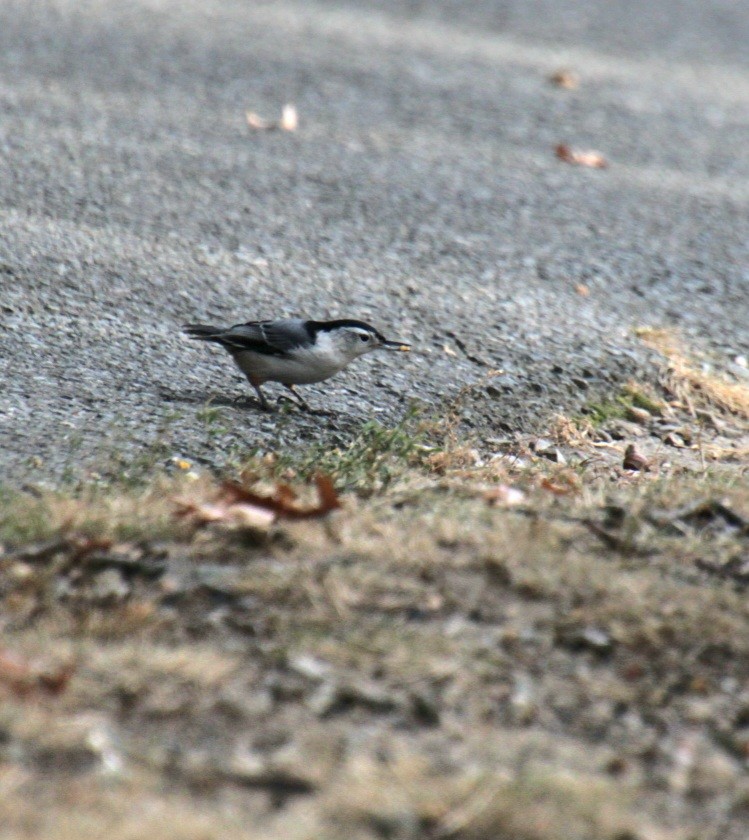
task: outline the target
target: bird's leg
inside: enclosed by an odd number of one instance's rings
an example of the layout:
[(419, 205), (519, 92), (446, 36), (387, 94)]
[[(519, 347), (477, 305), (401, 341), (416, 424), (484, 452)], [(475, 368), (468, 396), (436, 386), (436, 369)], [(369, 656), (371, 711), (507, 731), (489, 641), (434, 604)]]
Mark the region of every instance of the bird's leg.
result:
[(283, 383), (285, 388), (287, 388), (296, 398), (299, 404), (308, 412), (312, 412), (311, 408), (304, 398), (299, 393), (295, 388), (293, 384), (287, 384)]
[(264, 394), (262, 392), (259, 385), (251, 382), (251, 383), (257, 394), (261, 405), (261, 408), (265, 411), (269, 411), (270, 409), (267, 401)]

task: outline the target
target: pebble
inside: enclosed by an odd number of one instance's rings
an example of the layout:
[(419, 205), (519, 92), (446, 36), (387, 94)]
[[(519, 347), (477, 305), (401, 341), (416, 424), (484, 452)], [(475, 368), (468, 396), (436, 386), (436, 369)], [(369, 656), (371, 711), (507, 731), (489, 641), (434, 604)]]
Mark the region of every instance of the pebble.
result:
[(605, 431), (615, 440), (623, 440), (634, 437), (641, 437), (645, 434), (645, 430), (640, 424), (625, 420), (615, 420), (605, 425)]
[(546, 458), (560, 464), (566, 464), (567, 462), (565, 457), (552, 441), (543, 438), (539, 438), (534, 442), (533, 447), (535, 454)]
[(635, 406), (629, 406), (626, 411), (627, 419), (641, 425), (648, 425), (652, 419), (652, 414), (645, 409)]
[(645, 471), (649, 470), (651, 465), (647, 458), (641, 453), (637, 449), (634, 444), (629, 444), (626, 448), (622, 465), (625, 470)]
[(131, 589), (117, 569), (106, 569), (95, 576), (91, 590), (92, 599), (99, 601), (123, 601), (130, 593)]
[(676, 448), (685, 448), (686, 444), (684, 440), (678, 433), (674, 432), (670, 432), (663, 438), (663, 442), (666, 444)]

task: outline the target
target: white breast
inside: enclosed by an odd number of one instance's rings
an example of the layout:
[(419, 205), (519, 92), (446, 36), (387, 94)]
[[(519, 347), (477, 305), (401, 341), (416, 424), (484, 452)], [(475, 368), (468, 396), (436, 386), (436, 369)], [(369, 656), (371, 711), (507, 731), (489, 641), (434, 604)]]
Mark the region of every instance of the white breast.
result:
[(285, 358), (247, 351), (234, 355), (235, 362), (250, 380), (258, 384), (268, 381), (275, 381), (287, 384), (308, 384), (322, 381), (336, 374), (348, 364), (350, 359), (335, 346), (327, 333), (320, 333), (314, 348), (299, 348), (290, 352)]

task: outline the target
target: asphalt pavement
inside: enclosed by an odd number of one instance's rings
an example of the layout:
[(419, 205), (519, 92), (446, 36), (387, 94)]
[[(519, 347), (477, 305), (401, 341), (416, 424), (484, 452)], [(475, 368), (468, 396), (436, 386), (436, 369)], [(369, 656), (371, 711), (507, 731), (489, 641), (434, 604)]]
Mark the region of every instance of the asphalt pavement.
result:
[[(571, 411), (634, 376), (650, 376), (650, 361), (632, 333), (638, 325), (666, 325), (680, 329), (688, 342), (729, 366), (749, 351), (749, 4), (677, 0), (449, 2), (240, 2), (236, 0), (58, 0), (51, 2), (0, 0), (0, 461), (3, 483), (48, 482), (135, 465), (155, 450), (218, 465), (237, 452), (325, 441), (344, 443), (366, 418), (396, 423), (414, 398), (438, 410), (472, 385), (463, 420), (485, 440), (540, 427), (555, 412)], [(414, 353), (369, 356), (332, 381), (305, 389), (305, 396), (330, 415), (259, 414), (250, 389), (220, 351), (187, 342), (178, 330), (185, 320), (224, 323), (287, 315), (363, 318), (394, 338), (412, 341)], [(300, 115), (297, 131), (252, 131), (245, 120), (248, 109), (272, 120), (291, 102)], [(554, 155), (559, 143), (604, 154), (608, 168), (568, 165)], [(572, 90), (553, 85), (549, 75), (570, 67), (580, 81)]]

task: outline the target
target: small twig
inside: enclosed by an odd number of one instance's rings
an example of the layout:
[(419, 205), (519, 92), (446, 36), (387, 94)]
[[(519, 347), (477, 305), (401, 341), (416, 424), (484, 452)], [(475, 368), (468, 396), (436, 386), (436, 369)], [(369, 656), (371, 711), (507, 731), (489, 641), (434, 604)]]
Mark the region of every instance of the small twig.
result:
[(497, 791), (494, 786), (487, 784), (483, 788), (478, 781), (474, 788), (464, 801), (447, 812), (434, 832), (434, 837), (440, 840), (449, 840), (463, 834), (484, 812), (485, 814), (497, 797)]
[(658, 552), (655, 549), (636, 546), (630, 540), (619, 537), (613, 534), (594, 521), (588, 518), (580, 518), (580, 523), (584, 525), (608, 547), (623, 554), (641, 557), (648, 557)]
[(677, 520), (685, 521), (709, 514), (722, 517), (726, 524), (738, 529), (742, 534), (749, 533), (749, 521), (719, 500), (709, 499), (700, 499), (676, 510), (650, 514), (649, 519), (655, 524), (660, 526), (667, 525), (673, 525)]
[(699, 453), (700, 458), (701, 466), (703, 473), (706, 471), (706, 463), (704, 451), (703, 440), (703, 428), (704, 422), (700, 419), (698, 422), (698, 432), (697, 445)]

